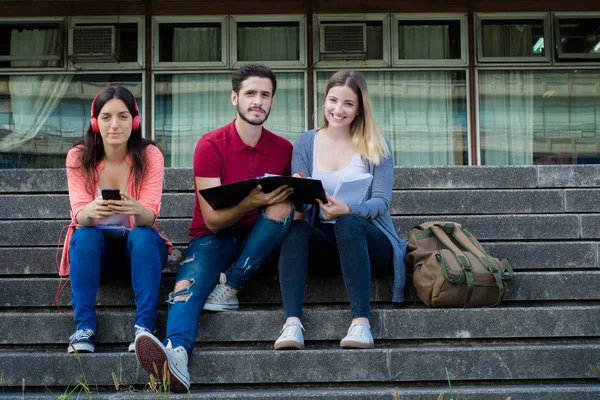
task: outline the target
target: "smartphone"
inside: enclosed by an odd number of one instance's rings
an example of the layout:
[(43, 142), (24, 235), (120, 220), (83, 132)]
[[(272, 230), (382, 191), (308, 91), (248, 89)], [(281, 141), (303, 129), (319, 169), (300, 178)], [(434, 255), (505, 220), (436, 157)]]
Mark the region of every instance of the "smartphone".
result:
[(120, 191), (119, 189), (102, 189), (101, 193), (104, 200), (121, 200)]

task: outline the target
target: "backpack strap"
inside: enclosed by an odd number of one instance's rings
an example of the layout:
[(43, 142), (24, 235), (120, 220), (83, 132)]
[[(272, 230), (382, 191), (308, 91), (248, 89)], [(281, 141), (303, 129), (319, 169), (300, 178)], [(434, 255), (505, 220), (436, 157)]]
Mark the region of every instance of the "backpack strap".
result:
[[(456, 258), (459, 264), (462, 268), (465, 275), (467, 286), (467, 294), (465, 298), (464, 307), (468, 305), (472, 296), (474, 287), (474, 281), (471, 264), (469, 260), (465, 255), (463, 251), (458, 248), (452, 241), (443, 228), (438, 225), (434, 225), (429, 228), (433, 234), (445, 247), (451, 251)], [(448, 278), (445, 269), (442, 269), (442, 273), (447, 280)]]
[(469, 238), (461, 228), (457, 226), (451, 227), (446, 224), (446, 227), (452, 237), (467, 251), (471, 252), (472, 255), (477, 258), (482, 265), (491, 272), (498, 288), (498, 299), (495, 305), (500, 304), (504, 297), (506, 289), (503, 280), (503, 272), (497, 262), (484, 251), (480, 245), (479, 246), (470, 238)]

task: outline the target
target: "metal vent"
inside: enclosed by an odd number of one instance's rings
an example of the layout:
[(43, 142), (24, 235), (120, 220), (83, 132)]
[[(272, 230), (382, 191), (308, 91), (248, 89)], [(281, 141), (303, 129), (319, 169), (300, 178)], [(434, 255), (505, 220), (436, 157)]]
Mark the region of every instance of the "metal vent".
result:
[(114, 26), (75, 26), (73, 30), (71, 59), (75, 62), (85, 63), (96, 62), (118, 62), (116, 51), (117, 41), (116, 34), (116, 30)]
[(366, 55), (366, 24), (362, 23), (346, 23), (342, 24), (320, 24), (320, 51), (323, 58), (345, 58), (354, 59), (359, 58), (363, 59)]

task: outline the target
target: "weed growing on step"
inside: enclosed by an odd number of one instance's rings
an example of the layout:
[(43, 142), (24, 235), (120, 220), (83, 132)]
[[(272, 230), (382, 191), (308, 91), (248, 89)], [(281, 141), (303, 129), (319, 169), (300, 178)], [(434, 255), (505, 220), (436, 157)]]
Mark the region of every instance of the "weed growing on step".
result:
[[(460, 400), (458, 396), (453, 393), (452, 385), (450, 380), (448, 368), (446, 366), (445, 371), (446, 369), (446, 375), (448, 383), (450, 394), (450, 396), (448, 400)], [(444, 394), (440, 394), (437, 399), (438, 400), (444, 400)], [(399, 400), (398, 391), (396, 388), (397, 395), (396, 393), (396, 400)], [(466, 398), (463, 400), (467, 400), (471, 398), (471, 396)], [(507, 397), (506, 400), (511, 400), (511, 397)]]

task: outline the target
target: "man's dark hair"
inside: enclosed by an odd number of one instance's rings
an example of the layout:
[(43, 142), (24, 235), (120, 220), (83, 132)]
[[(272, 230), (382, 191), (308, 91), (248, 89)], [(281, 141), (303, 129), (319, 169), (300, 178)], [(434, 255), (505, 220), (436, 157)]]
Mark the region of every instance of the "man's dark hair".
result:
[(242, 84), (242, 82), (251, 77), (256, 77), (267, 78), (271, 80), (273, 89), (272, 92), (272, 96), (275, 95), (277, 83), (275, 75), (270, 68), (262, 64), (256, 63), (248, 64), (233, 72), (232, 81), (232, 90), (239, 94)]

